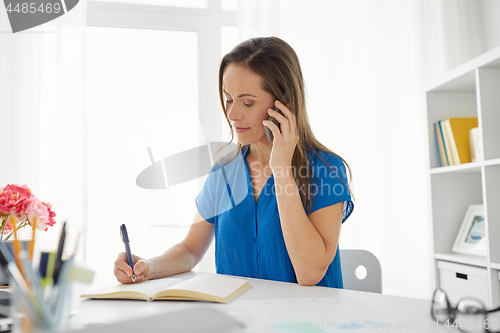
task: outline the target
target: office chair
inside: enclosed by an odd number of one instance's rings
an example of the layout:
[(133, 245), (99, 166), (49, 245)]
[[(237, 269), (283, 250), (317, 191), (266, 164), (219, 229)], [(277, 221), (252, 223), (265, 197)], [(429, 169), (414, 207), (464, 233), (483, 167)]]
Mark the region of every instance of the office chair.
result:
[[(381, 267), (379, 261), (375, 255), (368, 251), (362, 250), (340, 250), (341, 264), (344, 289), (373, 292), (376, 293), (382, 293), (382, 280)], [(356, 275), (356, 270), (359, 266), (366, 268), (366, 277), (359, 279)]]

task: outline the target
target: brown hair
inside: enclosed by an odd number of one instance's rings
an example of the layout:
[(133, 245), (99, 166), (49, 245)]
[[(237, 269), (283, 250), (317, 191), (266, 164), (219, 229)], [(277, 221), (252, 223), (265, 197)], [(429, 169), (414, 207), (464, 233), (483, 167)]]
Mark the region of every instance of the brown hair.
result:
[[(339, 157), (348, 168), (350, 181), (352, 182), (352, 174), (350, 168), (344, 159), (327, 148), (316, 139), (310, 127), (306, 110), (304, 84), (302, 73), (298, 58), (295, 52), (288, 43), (276, 37), (258, 37), (243, 41), (222, 58), (219, 71), (219, 97), (227, 121), (231, 129), (231, 143), (234, 138), (234, 133), (225, 107), (223, 89), (223, 75), (226, 68), (231, 62), (245, 67), (262, 78), (263, 90), (271, 94), (275, 98), (286, 104), (296, 118), (296, 132), (298, 136), (298, 142), (292, 160), (292, 170), (302, 170), (305, 166), (307, 170), (306, 175), (294, 173), (294, 177), (298, 187), (304, 209), (306, 209), (310, 196), (310, 185), (312, 181), (311, 177), (315, 177), (307, 158), (307, 151), (313, 151), (324, 163), (329, 165), (317, 154), (316, 150), (321, 150)], [(234, 159), (243, 146), (238, 142), (238, 150), (227, 159)], [(312, 208), (312, 201), (310, 202), (308, 216)], [(348, 185), (344, 184), (348, 189), (352, 193)]]

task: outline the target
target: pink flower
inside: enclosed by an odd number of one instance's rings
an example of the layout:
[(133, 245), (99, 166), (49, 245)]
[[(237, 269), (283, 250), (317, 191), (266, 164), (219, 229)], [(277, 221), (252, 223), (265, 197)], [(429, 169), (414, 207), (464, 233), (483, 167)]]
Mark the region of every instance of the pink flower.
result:
[(40, 230), (47, 231), (49, 226), (53, 226), (55, 222), (52, 217), (55, 217), (55, 213), (51, 211), (51, 205), (40, 201), (36, 197), (32, 196), (29, 201), (26, 207), (25, 212), (31, 226), (36, 217), (37, 223), (35, 227)]
[(4, 230), (4, 233), (6, 233), (12, 230), (13, 230), (13, 228), (10, 222), (10, 221), (9, 219), (6, 223), (6, 226)]
[(6, 214), (10, 214), (11, 209), (13, 209), (17, 215), (21, 214), (25, 209), (29, 201), (32, 196), (30, 189), (25, 185), (20, 186), (14, 185), (8, 185), (0, 192), (0, 212)]
[[(52, 207), (50, 203), (43, 202), (38, 199), (32, 194), (30, 189), (25, 185), (19, 186), (10, 184), (4, 188), (0, 188), (0, 229), (4, 227), (4, 234), (13, 231), (13, 222), (8, 215), (12, 214), (16, 214), (16, 221), (19, 225), (18, 228), (22, 228), (28, 225), (33, 226), (34, 221), (36, 221), (35, 227), (40, 230), (47, 231), (49, 226), (53, 226), (55, 224), (54, 217), (57, 215), (52, 211)], [(2, 239), (4, 235), (0, 235), (0, 239)]]
[(56, 215), (56, 213), (52, 211), (52, 205), (50, 203), (42, 202), (47, 208), (47, 209), (49, 213), (49, 218), (46, 224), (51, 227), (56, 223), (54, 219), (53, 219)]

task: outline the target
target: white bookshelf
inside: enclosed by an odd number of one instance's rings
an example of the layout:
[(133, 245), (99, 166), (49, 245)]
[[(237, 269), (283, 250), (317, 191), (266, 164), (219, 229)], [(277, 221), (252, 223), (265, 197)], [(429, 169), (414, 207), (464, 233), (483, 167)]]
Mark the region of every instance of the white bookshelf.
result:
[[(475, 288), (473, 279), (466, 281), (461, 280), (457, 285), (442, 273), (442, 267), (451, 263), (465, 270), (485, 272), (485, 277), (477, 287), (484, 282), (487, 293), (485, 301), (489, 307), (500, 305), (500, 125), (500, 46), (448, 72), (426, 90), (429, 157), (429, 173), (431, 196), (432, 237), (436, 287), (442, 287), (447, 293), (458, 294), (449, 296), (452, 300), (460, 295), (459, 284), (464, 283), (469, 284), (462, 288), (471, 294)], [(434, 128), (434, 122), (452, 117), (478, 117), (484, 160), (455, 166), (441, 167), (439, 153), (436, 143)], [(488, 236), (487, 257), (483, 257), (453, 253), (452, 247), (468, 207), (474, 204), (483, 204), (485, 211), (486, 232)], [(446, 262), (445, 265), (438, 266), (438, 262)]]

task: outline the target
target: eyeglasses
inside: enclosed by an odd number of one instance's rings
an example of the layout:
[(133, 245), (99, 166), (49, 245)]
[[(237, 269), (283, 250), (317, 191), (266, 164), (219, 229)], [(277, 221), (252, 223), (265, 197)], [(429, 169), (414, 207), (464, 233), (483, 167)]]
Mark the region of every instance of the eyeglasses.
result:
[(487, 310), (483, 302), (477, 299), (471, 297), (461, 298), (455, 307), (452, 307), (445, 292), (441, 288), (436, 288), (432, 301), (431, 314), (432, 318), (438, 323), (448, 328), (453, 328), (458, 329), (463, 332), (472, 333), (481, 333), (479, 332), (495, 333), (500, 332), (500, 320), (488, 318), (488, 314), (498, 311), (500, 311), (500, 306), (492, 310)]

